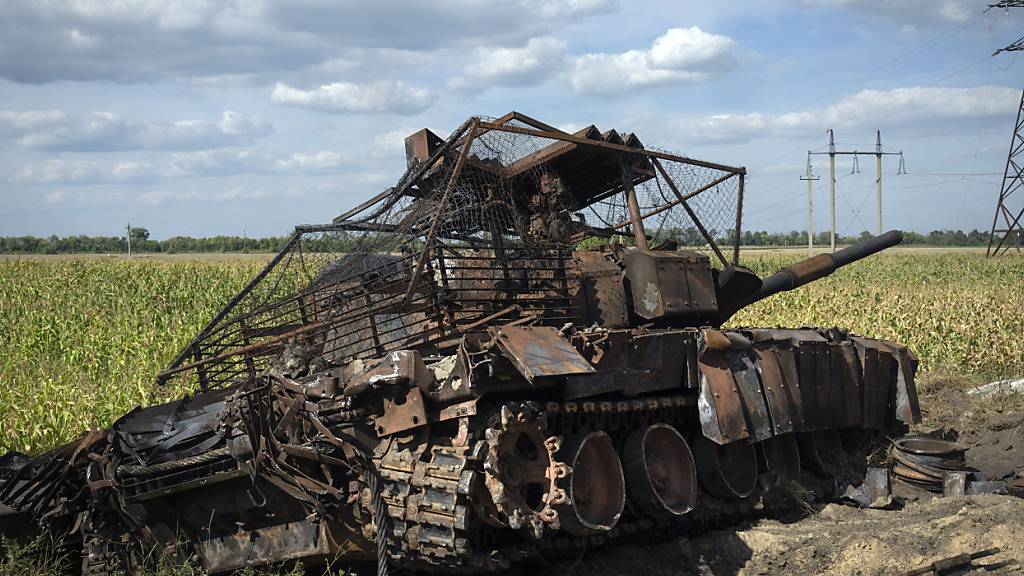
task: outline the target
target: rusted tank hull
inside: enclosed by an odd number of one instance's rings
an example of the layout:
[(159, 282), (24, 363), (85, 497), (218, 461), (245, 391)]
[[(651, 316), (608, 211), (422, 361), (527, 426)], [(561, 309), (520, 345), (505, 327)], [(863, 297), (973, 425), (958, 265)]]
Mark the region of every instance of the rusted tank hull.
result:
[(896, 230), (832, 254), (796, 263), (763, 279), (739, 264), (745, 169), (647, 149), (634, 134), (587, 127), (570, 134), (516, 112), (497, 119), (471, 118), (444, 140), (422, 131), (407, 141), (409, 168), (396, 185), (326, 225), (299, 226), (283, 248), (156, 377), (197, 391), (178, 402), (134, 410), (113, 425), (0, 474), (0, 503), (80, 549), (86, 576), (135, 571), (150, 557), (180, 554), (213, 573), (280, 561), (374, 560), (380, 576), (393, 567), (488, 572), (547, 550), (580, 549), (624, 535), (664, 536), (679, 525), (709, 526), (711, 516), (737, 520), (728, 510), (752, 509), (760, 495), (814, 472), (835, 481), (843, 437), (871, 436), (918, 420), (914, 356), (903, 347), (830, 329), (720, 329), (735, 312), (760, 299), (794, 288), (902, 241)]
[[(541, 329), (497, 328), (482, 345), (463, 344), (464, 355), (425, 360), (416, 352), (393, 353), (365, 372), (295, 378), (273, 374), (170, 404), (133, 411), (107, 429), (32, 462), (4, 484), (2, 500), (30, 520), (46, 517), (55, 527), (75, 524), (57, 510), (89, 518), (78, 527), (83, 543), (100, 534), (125, 544), (104, 554), (94, 570), (130, 568), (147, 545), (160, 551), (189, 546), (210, 573), (287, 560), (374, 560), (382, 524), (387, 531), (381, 544), (390, 562), (411, 567), (498, 569), (539, 552), (553, 534), (569, 539), (636, 531), (649, 522), (684, 517), (697, 500), (751, 498), (779, 483), (757, 483), (759, 453), (763, 475), (768, 453), (789, 481), (799, 476), (794, 434), (809, 438), (840, 429), (882, 430), (910, 423), (917, 412), (913, 381), (914, 359), (904, 347), (829, 330), (602, 330), (567, 338)], [(652, 488), (667, 485), (637, 456), (638, 434), (658, 425), (695, 449), (671, 470), (701, 478), (699, 493), (691, 480), (675, 478), (676, 508), (653, 507)], [(356, 389), (362, 377), (377, 382), (353, 397), (324, 381), (337, 376)], [(802, 463), (807, 470), (828, 473), (820, 460)], [(626, 503), (626, 495), (647, 494), (643, 504)], [(501, 400), (501, 389), (518, 390), (515, 400)], [(558, 337), (563, 345), (525, 348)], [(649, 448), (653, 463), (668, 457)], [(87, 495), (70, 498), (76, 483)], [(451, 386), (457, 379), (460, 397), (452, 399)], [(599, 393), (579, 397), (587, 387)]]

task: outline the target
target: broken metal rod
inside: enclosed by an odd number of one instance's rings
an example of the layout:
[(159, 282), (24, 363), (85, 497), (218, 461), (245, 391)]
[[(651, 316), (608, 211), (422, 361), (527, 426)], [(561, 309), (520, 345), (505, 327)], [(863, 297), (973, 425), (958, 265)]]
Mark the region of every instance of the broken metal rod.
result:
[(997, 554), (1002, 550), (998, 547), (987, 549), (971, 553), (964, 553), (936, 561), (922, 567), (903, 572), (900, 576), (918, 576), (931, 573), (940, 574), (945, 574), (957, 569), (970, 566), (974, 560), (981, 558)]

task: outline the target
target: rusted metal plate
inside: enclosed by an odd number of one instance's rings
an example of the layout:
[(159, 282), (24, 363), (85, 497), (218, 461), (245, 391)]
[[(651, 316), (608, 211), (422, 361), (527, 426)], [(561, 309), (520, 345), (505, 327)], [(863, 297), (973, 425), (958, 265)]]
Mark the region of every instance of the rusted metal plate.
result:
[(627, 379), (622, 391), (628, 396), (679, 387), (682, 383), (685, 364), (685, 355), (681, 349), (684, 343), (681, 334), (669, 333), (667, 334), (649, 334), (637, 335), (632, 339), (629, 357), (629, 366), (631, 373)]
[(530, 382), (539, 377), (594, 373), (596, 369), (553, 327), (544, 327), (503, 326), (489, 329), (499, 349), (513, 364), (520, 373)]
[(595, 324), (609, 328), (617, 328), (629, 326), (629, 320), (622, 271), (617, 265), (607, 260), (604, 254), (600, 252), (581, 251), (576, 253), (576, 257), (580, 280), (580, 289), (577, 294), (576, 306), (585, 312), (588, 325)]
[(914, 377), (917, 365), (917, 359), (908, 348), (889, 342), (880, 342), (880, 345), (889, 349), (893, 355), (898, 365), (897, 372), (895, 407), (895, 415), (902, 422), (909, 425), (920, 422), (921, 415)]
[(472, 399), (467, 401), (462, 402), (445, 407), (438, 414), (437, 421), (445, 421), (467, 416), (477, 415), (477, 405), (478, 399)]
[(350, 395), (356, 395), (372, 386), (377, 387), (415, 383), (420, 386), (429, 387), (431, 379), (424, 362), (419, 352), (412, 350), (397, 350), (387, 354), (377, 363), (356, 360), (345, 367), (342, 375), (345, 381), (344, 392)]
[[(819, 428), (834, 428), (841, 422), (844, 414), (842, 402), (840, 381), (833, 379), (832, 366), (830, 355), (830, 345), (826, 342), (822, 343), (816, 342), (809, 345), (813, 351), (813, 355), (815, 366), (815, 380), (817, 391), (817, 415)], [(807, 346), (809, 343), (802, 343), (801, 346)]]
[(207, 572), (215, 573), (268, 564), (285, 560), (321, 556), (326, 556), (330, 551), (329, 541), (320, 523), (304, 520), (261, 528), (255, 531), (239, 531), (238, 533), (198, 542), (197, 550)]
[(803, 407), (804, 425), (805, 430), (818, 430), (821, 426), (819, 422), (820, 413), (818, 407), (818, 377), (816, 367), (816, 357), (813, 346), (800, 343), (794, 348), (800, 385), (801, 403)]
[(768, 410), (763, 393), (763, 388), (753, 363), (746, 352), (734, 351), (727, 351), (725, 355), (733, 374), (737, 389), (742, 400), (744, 412), (747, 418), (748, 431), (755, 441), (761, 441), (772, 437), (772, 425)]
[(772, 424), (772, 429), (775, 435), (783, 434), (794, 430), (794, 413), (796, 409), (795, 395), (799, 391), (788, 386), (782, 371), (776, 352), (770, 343), (759, 343), (754, 346), (753, 352), (757, 361), (756, 366), (759, 372), (765, 398)]
[(621, 392), (627, 396), (634, 396), (648, 392), (677, 388), (684, 385), (687, 369), (685, 348), (687, 333), (674, 331), (657, 333), (638, 331), (626, 331), (614, 330), (599, 334), (587, 334), (585, 340), (573, 340), (585, 354), (584, 358), (595, 368), (595, 373), (571, 375), (566, 378), (565, 399), (576, 399), (611, 392)]
[(697, 389), (700, 385), (700, 375), (698, 365), (698, 350), (697, 337), (696, 333), (688, 333), (684, 335), (684, 342), (686, 362), (686, 377), (685, 386), (690, 389)]
[(860, 368), (852, 342), (845, 341), (832, 344), (831, 353), (833, 378), (838, 380), (841, 385), (844, 414), (843, 427), (859, 427), (862, 421), (861, 398), (861, 389), (862, 385)]
[(885, 426), (891, 425), (895, 418), (895, 413), (894, 409), (896, 397), (896, 390), (898, 365), (895, 358), (892, 353), (880, 346), (878, 349), (879, 366), (878, 375), (880, 392), (878, 401), (883, 410)]
[(627, 252), (624, 258), (625, 274), (630, 283), (634, 312), (645, 319), (710, 316), (717, 313), (717, 305), (708, 257), (701, 255), (685, 255), (674, 252), (637, 251)]
[(803, 395), (800, 383), (795, 351), (789, 341), (774, 341), (772, 348), (777, 358), (790, 403), (794, 431), (799, 432), (806, 430), (805, 418), (803, 402)]
[(872, 341), (859, 338), (854, 338), (855, 348), (859, 356), (862, 372), (862, 427), (870, 429), (884, 429), (886, 424), (886, 418), (887, 392), (882, 388), (879, 369), (879, 358), (878, 349), (874, 346)]
[(703, 433), (708, 438), (718, 444), (725, 444), (750, 437), (740, 395), (735, 383), (732, 372), (723, 354), (719, 351), (705, 349), (699, 360), (701, 375), (701, 384), (698, 399), (698, 412)]
[[(827, 390), (823, 389), (829, 378), (829, 371), (827, 352), (827, 340), (814, 330), (795, 330), (773, 329), (769, 331), (777, 343), (785, 341), (791, 343), (795, 365), (795, 374), (798, 382), (800, 411), (802, 416), (803, 430), (810, 431), (828, 427), (829, 422)], [(782, 365), (785, 373), (786, 365), (784, 361)], [(822, 353), (820, 348), (825, 348), (826, 352)]]
[(378, 435), (382, 437), (414, 428), (427, 424), (427, 418), (422, 391), (418, 388), (412, 387), (407, 390), (403, 403), (385, 399), (383, 413), (374, 419), (374, 427)]

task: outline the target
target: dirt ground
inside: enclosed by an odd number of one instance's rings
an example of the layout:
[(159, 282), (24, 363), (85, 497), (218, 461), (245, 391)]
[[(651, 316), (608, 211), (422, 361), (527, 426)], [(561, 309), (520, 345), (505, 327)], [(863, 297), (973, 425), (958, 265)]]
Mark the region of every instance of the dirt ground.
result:
[[(1002, 552), (976, 561), (975, 567), (955, 574), (1024, 574), (1024, 499), (1008, 495), (984, 495), (944, 498), (904, 486), (893, 480), (898, 510), (861, 509), (836, 503), (814, 505), (790, 519), (765, 519), (741, 524), (734, 529), (714, 531), (649, 546), (629, 546), (595, 550), (580, 561), (560, 567), (560, 572), (582, 576), (606, 576), (632, 574), (675, 576), (736, 576), (810, 574), (837, 575), (897, 575), (947, 557), (998, 547)], [(922, 388), (923, 423), (914, 431), (956, 437), (967, 447), (967, 462), (988, 478), (1024, 475), (1024, 397), (992, 398), (980, 401), (971, 400), (956, 383), (932, 382)]]

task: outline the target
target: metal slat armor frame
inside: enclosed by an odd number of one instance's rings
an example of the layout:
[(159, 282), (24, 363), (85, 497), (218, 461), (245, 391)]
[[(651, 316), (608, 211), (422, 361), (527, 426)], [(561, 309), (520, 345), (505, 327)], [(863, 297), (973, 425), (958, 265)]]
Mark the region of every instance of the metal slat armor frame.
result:
[(698, 160), (645, 147), (636, 136), (590, 126), (571, 134), (515, 112), (496, 119), (471, 117), (427, 154), (411, 155), (408, 170), (395, 185), (325, 225), (298, 226), (282, 250), (180, 353), (157, 380), (207, 389), (254, 377), (265, 368), (268, 356), (280, 354), (296, 341), (336, 365), (401, 349), (446, 350), (466, 331), (528, 318), (540, 325), (560, 326), (582, 320), (572, 301), (579, 281), (574, 272), (573, 250), (612, 240), (638, 246), (679, 245), (710, 252), (723, 267), (738, 263), (744, 169)]

